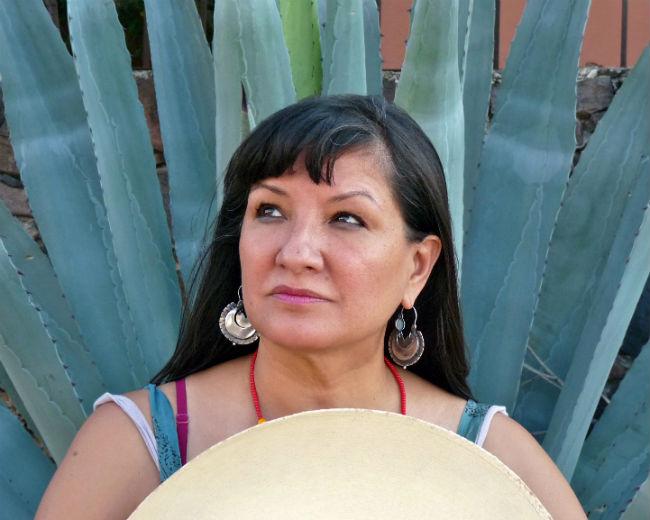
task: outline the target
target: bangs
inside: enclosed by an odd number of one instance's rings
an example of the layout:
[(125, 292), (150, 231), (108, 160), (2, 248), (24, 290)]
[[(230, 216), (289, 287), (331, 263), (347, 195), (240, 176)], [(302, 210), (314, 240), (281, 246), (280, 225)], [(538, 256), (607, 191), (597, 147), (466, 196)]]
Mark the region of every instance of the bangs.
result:
[(334, 165), (337, 159), (346, 152), (383, 143), (382, 130), (373, 119), (356, 105), (352, 105), (347, 99), (331, 96), (324, 107), (323, 98), (309, 98), (275, 113), (260, 124), (239, 147), (230, 163), (225, 181), (226, 199), (231, 187), (236, 191), (249, 191), (251, 186), (267, 178), (279, 177), (292, 167), (301, 154), (310, 177), (314, 183), (324, 182), (331, 184)]

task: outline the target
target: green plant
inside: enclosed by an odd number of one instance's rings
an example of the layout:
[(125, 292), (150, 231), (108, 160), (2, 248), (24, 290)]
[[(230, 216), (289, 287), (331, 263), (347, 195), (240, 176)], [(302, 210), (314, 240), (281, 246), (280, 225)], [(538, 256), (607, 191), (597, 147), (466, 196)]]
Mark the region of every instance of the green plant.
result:
[[(647, 356), (639, 358), (596, 428), (586, 437), (601, 391), (649, 271), (650, 136), (647, 93), (650, 80), (650, 52), (647, 48), (599, 125), (573, 174), (576, 66), (589, 4), (588, 0), (529, 2), (515, 39), (489, 128), (486, 119), (491, 79), (493, 2), (416, 0), (405, 64), (395, 100), (421, 123), (439, 151), (447, 174), (459, 256), (462, 260), (462, 296), (472, 368), (470, 381), (480, 401), (505, 403), (516, 419), (534, 432), (574, 486), (592, 517), (616, 518), (650, 470), (650, 434), (644, 366)], [(118, 393), (143, 386), (170, 355), (175, 342), (182, 295), (143, 114), (136, 92), (122, 30), (111, 2), (67, 1), (73, 60), (38, 0), (0, 3), (0, 74), (14, 151), (48, 254), (46, 258), (0, 203), (0, 381), (28, 423), (41, 436), (55, 460), (60, 461), (96, 397), (106, 389)], [(173, 239), (182, 279), (186, 279), (202, 246), (205, 229), (218, 209), (222, 171), (242, 136), (261, 119), (308, 93), (378, 93), (381, 85), (377, 15), (374, 0), (308, 2), (296, 9), (283, 0), (226, 0), (215, 2), (213, 47), (211, 53), (192, 0), (145, 1), (162, 135), (169, 169)], [(2, 438), (19, 449), (0, 449), (0, 496), (12, 505), (11, 518), (30, 517), (53, 469), (41, 451), (23, 447), (25, 436), (11, 415), (1, 413)], [(13, 473), (27, 464), (37, 469), (27, 484)], [(606, 449), (623, 441), (627, 450)], [(248, 109), (242, 112), (242, 84)], [(606, 471), (618, 476), (608, 482)]]

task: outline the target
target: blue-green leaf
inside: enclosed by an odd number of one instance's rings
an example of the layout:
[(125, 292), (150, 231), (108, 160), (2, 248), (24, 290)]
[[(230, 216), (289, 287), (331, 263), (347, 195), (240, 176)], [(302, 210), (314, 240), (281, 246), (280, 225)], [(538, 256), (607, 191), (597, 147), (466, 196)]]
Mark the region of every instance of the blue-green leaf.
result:
[[(20, 518), (33, 518), (35, 514), (43, 494), (56, 468), (21, 425), (18, 419), (4, 405), (0, 403), (0, 463), (0, 501), (1, 507), (0, 517), (14, 520)], [(30, 515), (20, 516), (21, 510)], [(13, 495), (14, 500), (10, 499), (8, 495)]]
[(211, 202), (216, 190), (215, 161), (215, 100), (213, 60), (197, 10), (194, 0), (145, 0), (147, 26), (154, 72), (154, 79), (159, 118), (169, 176), (171, 213), (175, 248), (184, 278), (187, 282), (193, 266), (202, 248), (206, 226), (215, 219), (216, 207)]
[(463, 179), (464, 147), (464, 119), (458, 61), (458, 5), (440, 0), (420, 0), (414, 5), (411, 32), (409, 36), (404, 64), (395, 97), (395, 103), (405, 109), (422, 127), (438, 152), (445, 171), (456, 253), (460, 261), (463, 250)]
[(169, 359), (177, 340), (181, 302), (178, 280), (149, 134), (130, 66), (130, 56), (126, 48), (123, 31), (119, 23), (113, 2), (88, 2), (81, 0), (68, 0), (69, 25), (76, 66), (93, 139), (94, 148), (118, 265), (128, 306), (133, 315), (136, 332), (147, 357), (152, 356), (158, 369)]
[(36, 511), (32, 511), (11, 488), (4, 478), (0, 477), (0, 504), (2, 504), (2, 520), (32, 520)]
[(223, 178), (227, 165), (235, 150), (243, 138), (242, 118), (242, 77), (243, 71), (242, 54), (239, 38), (240, 31), (239, 8), (236, 0), (224, 0), (215, 4), (213, 21), (214, 31), (212, 46), (214, 65), (216, 104), (216, 163), (217, 185), (217, 210), (221, 205), (223, 190)]
[(543, 445), (567, 479), (571, 478), (583, 443), (603, 389), (646, 280), (650, 272), (650, 215), (647, 208), (650, 197), (650, 160), (647, 154), (637, 162), (637, 174), (640, 180), (631, 193), (620, 222), (620, 230), (613, 241), (612, 248), (603, 270), (604, 275), (595, 280), (598, 297), (588, 312), (583, 329), (561, 392), (554, 409)]
[(650, 471), (650, 405), (650, 343), (647, 343), (642, 349), (608, 405), (584, 444), (572, 481), (572, 486), (582, 505), (591, 518), (607, 519), (618, 519), (621, 512), (633, 497), (636, 491), (647, 478)]
[(469, 6), (466, 36), (464, 46), (463, 70), (472, 71), (466, 75), (461, 71), (465, 123), (464, 198), (464, 214), (463, 219), (465, 233), (469, 226), (475, 188), (478, 180), (480, 154), (486, 130), (488, 110), (491, 92), (494, 40), (495, 0), (470, 0)]
[(382, 57), (380, 52), (381, 40), (379, 14), (376, 0), (363, 0), (365, 59), (366, 83), (366, 90), (368, 95), (382, 95), (383, 91)]
[(243, 81), (246, 92), (249, 115), (253, 127), (270, 115), (296, 101), (296, 95), (292, 80), (289, 56), (284, 39), (281, 19), (274, 0), (239, 0), (238, 5), (240, 24), (240, 37), (243, 60)]
[[(62, 366), (66, 377), (66, 383), (70, 384), (86, 415), (91, 414), (93, 401), (106, 390), (102, 377), (84, 343), (77, 324), (73, 318), (55, 275), (47, 258), (23, 229), (20, 223), (13, 218), (4, 204), (0, 201), (0, 249), (7, 257), (4, 261), (15, 269), (15, 278), (23, 289), (23, 295), (8, 288), (3, 293), (8, 300), (12, 298), (20, 302), (6, 308), (6, 312), (0, 314), (3, 318), (0, 324), (0, 332), (5, 338), (6, 346), (15, 352), (20, 350), (19, 357), (24, 355), (39, 359), (39, 351), (31, 353), (25, 351), (39, 348), (38, 344), (22, 343), (22, 324), (29, 318), (22, 315), (26, 312), (31, 316), (34, 312), (51, 341), (50, 349), (56, 351), (56, 356), (49, 359), (57, 364), (51, 367), (43, 366), (42, 370), (51, 370), (57, 374)], [(19, 392), (22, 399), (29, 408), (30, 395)], [(14, 379), (21, 376), (7, 370), (10, 378)], [(5, 281), (0, 279), (0, 287), (4, 287)], [(7, 281), (12, 287), (19, 288), (15, 284)], [(30, 366), (22, 369), (29, 370)], [(46, 360), (44, 355), (42, 362)]]
[[(647, 168), (650, 154), (650, 126), (647, 115), (649, 109), (647, 92), (650, 88), (650, 53), (646, 51), (615, 97), (592, 137), (571, 177), (559, 211), (547, 254), (543, 280), (528, 339), (527, 365), (537, 372), (524, 371), (513, 416), (531, 431), (547, 431), (559, 394), (558, 383), (565, 380), (576, 351), (576, 347), (585, 333), (587, 321), (593, 309), (604, 300), (603, 283), (619, 283), (623, 266), (632, 243), (626, 245), (627, 249), (616, 251), (615, 241), (627, 236), (629, 241), (638, 230), (644, 209), (650, 199), (650, 181)], [(608, 258), (617, 253), (621, 254), (620, 265), (613, 272), (606, 269)], [(607, 372), (613, 360), (607, 353), (594, 351), (590, 354), (604, 360)], [(623, 220), (624, 211), (634, 211), (636, 216), (629, 221)], [(619, 343), (606, 348), (607, 352), (620, 347)], [(639, 282), (642, 289), (647, 277)], [(626, 328), (630, 320), (620, 324)], [(635, 197), (640, 197), (633, 207)], [(596, 349), (596, 341), (590, 347)]]
[(364, 17), (363, 0), (329, 0), (327, 7), (327, 25), (331, 48), (328, 52), (330, 57), (328, 72), (325, 76), (327, 81), (323, 83), (323, 91), (325, 95), (344, 94), (367, 94), (366, 77), (366, 68), (364, 32)]
[(648, 478), (641, 486), (632, 500), (627, 506), (623, 515), (619, 517), (622, 520), (647, 520), (648, 516), (648, 512), (650, 512), (650, 478)]
[(10, 376), (30, 415), (43, 435), (43, 439), (55, 460), (62, 460), (74, 436), (86, 417), (79, 395), (73, 387), (59, 355), (59, 346), (46, 326), (44, 314), (29, 297), (16, 267), (0, 239), (0, 274), (2, 297), (0, 301), (0, 314), (3, 318), (0, 322), (0, 362)]
[(548, 242), (570, 170), (575, 144), (576, 79), (579, 54), (590, 0), (542, 0), (528, 3), (511, 49), (491, 126), (481, 153), (479, 174), (471, 220), (465, 240), (462, 287), (463, 314), (472, 370), (469, 379), (470, 386), (481, 401), (502, 403), (511, 408), (514, 404), (523, 362), (527, 336), (540, 284)]
[(472, 13), (474, 5), (474, 0), (458, 0), (458, 47), (459, 73), (461, 84), (464, 84), (464, 72), (467, 58), (467, 54), (469, 43), (469, 38), (470, 32), (469, 27), (472, 21)]
[(72, 60), (42, 0), (24, 0), (19, 2), (0, 2), (0, 63), (5, 109), (15, 156), (34, 216), (61, 286), (79, 325), (86, 344), (111, 392), (122, 392), (144, 384), (150, 372), (136, 338), (129, 309), (126, 304), (102, 197), (101, 187), (77, 77)]
[(33, 432), (35, 436), (42, 438), (37, 428), (25, 406), (21, 398), (3, 366), (0, 361), (0, 387), (8, 396), (12, 404), (25, 421), (29, 429)]

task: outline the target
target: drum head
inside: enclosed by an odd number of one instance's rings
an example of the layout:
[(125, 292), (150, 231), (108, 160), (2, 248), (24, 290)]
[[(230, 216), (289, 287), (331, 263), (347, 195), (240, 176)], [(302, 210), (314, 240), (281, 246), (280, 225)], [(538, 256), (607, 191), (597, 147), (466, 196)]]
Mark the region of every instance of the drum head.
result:
[(163, 483), (143, 501), (129, 518), (136, 520), (149, 519), (306, 519), (422, 519), (426, 518), (483, 519), (505, 518), (530, 519), (551, 519), (550, 515), (521, 479), (490, 453), (450, 431), (414, 418), (386, 412), (351, 409), (331, 409), (305, 412), (270, 421), (241, 432), (215, 445), (196, 457)]

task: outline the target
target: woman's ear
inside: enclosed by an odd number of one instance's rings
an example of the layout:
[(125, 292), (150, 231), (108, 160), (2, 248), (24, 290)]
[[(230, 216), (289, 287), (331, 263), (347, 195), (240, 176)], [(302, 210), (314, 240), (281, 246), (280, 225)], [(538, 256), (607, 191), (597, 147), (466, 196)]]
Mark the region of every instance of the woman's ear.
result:
[(412, 244), (412, 270), (407, 282), (407, 284), (402, 302), (403, 307), (408, 308), (413, 307), (415, 300), (424, 287), (435, 265), (439, 258), (442, 248), (442, 244), (440, 238), (435, 235), (427, 235), (422, 241)]

